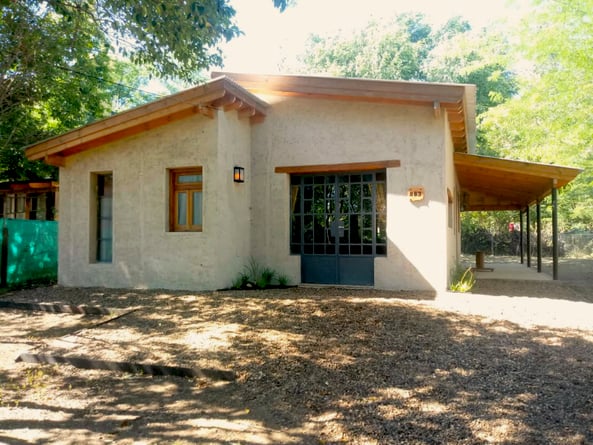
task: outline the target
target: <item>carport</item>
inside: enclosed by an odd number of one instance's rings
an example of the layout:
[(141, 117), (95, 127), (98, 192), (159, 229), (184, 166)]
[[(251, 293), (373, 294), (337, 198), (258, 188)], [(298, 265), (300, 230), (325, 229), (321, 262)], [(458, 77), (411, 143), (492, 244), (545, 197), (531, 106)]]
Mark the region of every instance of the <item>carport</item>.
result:
[(553, 279), (558, 280), (558, 195), (557, 191), (575, 178), (583, 170), (576, 168), (554, 165), (489, 157), (463, 153), (454, 153), (454, 162), (461, 192), (461, 211), (493, 211), (502, 210), (519, 211), (520, 227), (520, 247), (521, 263), (524, 263), (523, 240), (523, 214), (526, 219), (526, 250), (527, 266), (531, 268), (530, 229), (530, 207), (536, 205), (537, 271), (541, 272), (542, 265), (541, 244), (541, 201), (551, 195), (552, 207), (552, 227)]

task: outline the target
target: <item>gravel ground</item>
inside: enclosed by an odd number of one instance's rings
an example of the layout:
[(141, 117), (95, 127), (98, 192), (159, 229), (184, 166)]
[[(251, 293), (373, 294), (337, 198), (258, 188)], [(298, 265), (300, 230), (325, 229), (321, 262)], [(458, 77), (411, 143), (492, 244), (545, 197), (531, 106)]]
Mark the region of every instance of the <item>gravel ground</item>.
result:
[[(482, 295), (399, 293), (363, 290), (297, 288), (269, 291), (203, 293), (91, 289), (41, 288), (5, 294), (1, 300), (94, 305), (123, 309), (137, 306), (139, 310), (99, 326), (107, 317), (0, 310), (0, 442), (12, 444), (54, 443), (59, 444), (292, 444), (593, 444), (593, 318), (582, 315), (593, 308), (590, 288), (557, 283), (538, 289), (539, 283), (480, 283)], [(69, 366), (17, 364), (13, 360), (24, 351), (68, 356), (232, 370), (239, 377), (234, 383), (78, 369)]]

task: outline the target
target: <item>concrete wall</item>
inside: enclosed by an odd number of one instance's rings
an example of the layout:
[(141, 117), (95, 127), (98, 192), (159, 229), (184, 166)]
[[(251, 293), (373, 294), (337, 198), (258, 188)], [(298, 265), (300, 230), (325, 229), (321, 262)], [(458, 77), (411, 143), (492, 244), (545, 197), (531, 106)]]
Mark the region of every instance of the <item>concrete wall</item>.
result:
[[(431, 107), (409, 106), (270, 96), (262, 98), (272, 105), (264, 122), (253, 128), (251, 189), (253, 197), (252, 252), (261, 263), (269, 264), (291, 277), (293, 282), (300, 283), (300, 256), (289, 255), (289, 179), (287, 174), (274, 174), (274, 167), (279, 166), (318, 164), (330, 164), (392, 159), (400, 159), (401, 167), (387, 170), (388, 256), (375, 259), (375, 287), (389, 289), (444, 289), (447, 284), (447, 214), (445, 164), (446, 129), (443, 115), (436, 119)], [(410, 186), (424, 186), (426, 199), (417, 205), (408, 200), (407, 191)]]
[[(60, 284), (70, 286), (92, 286), (187, 289), (213, 289), (227, 286), (249, 256), (250, 243), (249, 212), (250, 188), (232, 182), (232, 166), (249, 162), (250, 128), (248, 121), (238, 121), (235, 112), (218, 112), (215, 120), (197, 115), (115, 143), (69, 157), (65, 167), (60, 169), (61, 195), (59, 277)], [(203, 232), (168, 233), (168, 168), (203, 166)], [(95, 192), (91, 188), (91, 175), (98, 172), (112, 172), (114, 184), (113, 219), (113, 263), (94, 263), (90, 257), (92, 238), (92, 200)]]

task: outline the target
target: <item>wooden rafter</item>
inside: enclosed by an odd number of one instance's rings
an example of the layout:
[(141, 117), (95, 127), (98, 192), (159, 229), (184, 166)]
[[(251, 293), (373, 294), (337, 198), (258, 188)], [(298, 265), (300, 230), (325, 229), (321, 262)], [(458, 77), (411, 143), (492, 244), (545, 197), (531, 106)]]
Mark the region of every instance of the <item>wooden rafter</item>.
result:
[(463, 210), (519, 210), (525, 207), (543, 199), (551, 193), (554, 187), (563, 187), (575, 178), (582, 171), (576, 168), (496, 158), (458, 153), (454, 153), (454, 160), (457, 177), (464, 197), (463, 202)]

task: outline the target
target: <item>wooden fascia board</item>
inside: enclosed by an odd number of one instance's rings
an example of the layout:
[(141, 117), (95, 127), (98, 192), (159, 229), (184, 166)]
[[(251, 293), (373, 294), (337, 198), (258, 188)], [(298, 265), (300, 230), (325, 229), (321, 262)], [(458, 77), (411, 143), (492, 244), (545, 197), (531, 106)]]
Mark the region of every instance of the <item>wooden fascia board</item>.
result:
[(526, 176), (535, 176), (545, 178), (549, 178), (551, 182), (555, 178), (558, 182), (558, 187), (564, 186), (578, 175), (582, 170), (577, 168), (545, 164), (514, 160), (503, 159), (460, 153), (454, 153), (454, 162), (456, 166), (467, 166), (471, 168), (479, 168), (490, 169), (500, 172), (514, 173)]
[(324, 173), (343, 172), (368, 171), (399, 167), (401, 164), (399, 160), (382, 160), (378, 161), (333, 164), (300, 165), (294, 166), (281, 166), (275, 167), (275, 173), (302, 174)]
[(204, 94), (198, 95), (187, 93), (193, 91), (189, 89), (185, 96), (175, 95), (119, 114), (90, 124), (62, 135), (31, 146), (26, 150), (26, 154), (29, 159), (39, 159), (66, 150), (75, 146), (85, 144), (91, 140), (104, 137), (112, 133), (121, 132), (134, 127), (189, 109), (195, 108), (194, 112), (200, 112), (199, 105), (218, 99), (224, 95), (224, 90), (217, 89)]
[(246, 113), (247, 117), (265, 115), (267, 104), (227, 78), (219, 78), (208, 83), (164, 98), (88, 125), (59, 136), (41, 142), (27, 148), (26, 153), (27, 157), (32, 160), (46, 158), (51, 160), (50, 156), (63, 152), (78, 151), (100, 145), (119, 136), (135, 134), (137, 129), (152, 128), (195, 113), (200, 113), (213, 119), (214, 113), (210, 105), (228, 95), (240, 100), (255, 111)]
[(433, 104), (436, 100), (442, 105), (459, 103), (463, 100), (464, 86), (453, 84), (441, 84), (422, 82), (395, 81), (304, 76), (257, 75), (234, 73), (213, 73), (213, 76), (225, 76), (232, 79), (244, 88), (257, 93), (292, 93), (297, 95), (314, 96), (333, 96), (363, 99), (371, 99), (400, 100)]

